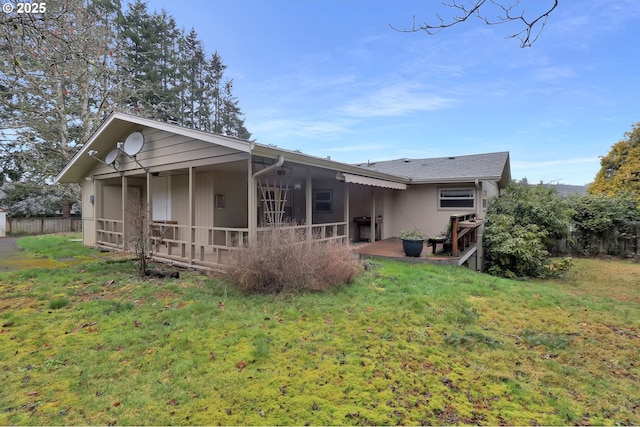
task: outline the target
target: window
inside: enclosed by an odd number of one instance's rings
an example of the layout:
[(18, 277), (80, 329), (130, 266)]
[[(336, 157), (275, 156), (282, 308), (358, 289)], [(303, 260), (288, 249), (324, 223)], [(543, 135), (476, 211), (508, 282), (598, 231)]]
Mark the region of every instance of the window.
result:
[(473, 188), (469, 188), (465, 189), (439, 189), (439, 208), (474, 208), (475, 205), (474, 200), (474, 194), (475, 192)]
[(314, 192), (314, 208), (315, 212), (329, 213), (332, 212), (332, 192), (329, 190), (320, 190)]

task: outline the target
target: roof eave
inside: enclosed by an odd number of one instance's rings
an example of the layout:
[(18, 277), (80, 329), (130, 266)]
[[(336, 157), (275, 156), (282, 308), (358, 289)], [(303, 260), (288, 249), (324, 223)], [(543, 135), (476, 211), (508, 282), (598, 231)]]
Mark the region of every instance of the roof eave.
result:
[(339, 172), (343, 172), (400, 183), (409, 184), (411, 183), (410, 179), (394, 175), (367, 170), (360, 167), (323, 158), (309, 155), (294, 151), (259, 144), (255, 144), (251, 154), (272, 158), (277, 158), (278, 155), (283, 155), (286, 161), (290, 161), (295, 163), (327, 169)]
[(474, 180), (483, 181), (500, 181), (502, 177), (498, 176), (480, 176), (478, 177), (465, 177), (443, 178), (415, 179), (411, 180), (410, 184), (428, 184), (451, 183), (471, 183), (476, 181)]

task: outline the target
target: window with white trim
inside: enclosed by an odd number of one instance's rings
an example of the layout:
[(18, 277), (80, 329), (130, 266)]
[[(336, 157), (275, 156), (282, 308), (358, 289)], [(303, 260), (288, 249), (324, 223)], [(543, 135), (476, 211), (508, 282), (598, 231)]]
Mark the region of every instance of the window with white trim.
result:
[(473, 188), (449, 188), (445, 189), (439, 189), (439, 208), (444, 209), (473, 208), (475, 207), (475, 192)]

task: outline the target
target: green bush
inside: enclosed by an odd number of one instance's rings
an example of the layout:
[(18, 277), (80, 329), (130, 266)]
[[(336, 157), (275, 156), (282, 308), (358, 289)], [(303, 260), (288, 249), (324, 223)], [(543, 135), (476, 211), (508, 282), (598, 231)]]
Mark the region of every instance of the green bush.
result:
[(557, 196), (554, 190), (541, 185), (533, 186), (511, 183), (498, 198), (493, 199), (488, 211), (484, 235), (484, 257), (486, 271), (493, 275), (511, 278), (522, 277), (561, 277), (570, 266), (570, 261), (550, 262), (548, 249), (554, 240), (568, 236), (572, 211), (564, 200)]
[(575, 228), (574, 239), (575, 247), (584, 255), (596, 256), (605, 253), (613, 255), (624, 255), (624, 243), (626, 242), (633, 246), (636, 231), (635, 226), (629, 224), (640, 220), (640, 213), (637, 197), (630, 193), (621, 193), (615, 196), (610, 196), (606, 194), (599, 194), (575, 195), (568, 198), (568, 202), (572, 209)]
[(416, 229), (412, 230), (406, 230), (401, 232), (400, 234), (400, 238), (404, 240), (415, 240), (417, 241), (426, 239), (425, 238), (425, 234), (420, 231)]
[(484, 234), (485, 250), (485, 260), (487, 264), (487, 272), (493, 275), (511, 278), (530, 276), (537, 276), (544, 264), (548, 254), (542, 239), (547, 236), (536, 224), (529, 224), (525, 226), (515, 224), (514, 217), (507, 215), (494, 215), (489, 220)]

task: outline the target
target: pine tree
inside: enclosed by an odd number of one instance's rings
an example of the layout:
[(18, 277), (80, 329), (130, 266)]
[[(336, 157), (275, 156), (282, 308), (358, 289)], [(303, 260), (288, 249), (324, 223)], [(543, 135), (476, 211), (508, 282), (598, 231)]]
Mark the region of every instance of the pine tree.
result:
[(122, 24), (122, 44), (125, 48), (126, 65), (122, 70), (125, 87), (125, 104), (128, 109), (144, 116), (201, 130), (246, 139), (252, 136), (245, 127), (238, 101), (232, 94), (233, 81), (223, 79), (226, 66), (217, 52), (213, 53), (207, 61), (203, 44), (193, 28), (187, 34), (178, 28), (175, 20), (166, 11), (150, 13), (142, 0), (136, 0), (125, 14)]
[(204, 130), (208, 130), (206, 118), (208, 114), (207, 102), (204, 96), (204, 75), (205, 55), (203, 46), (193, 27), (188, 34), (181, 39), (181, 71), (183, 84), (181, 93), (182, 105), (182, 124), (187, 127)]

